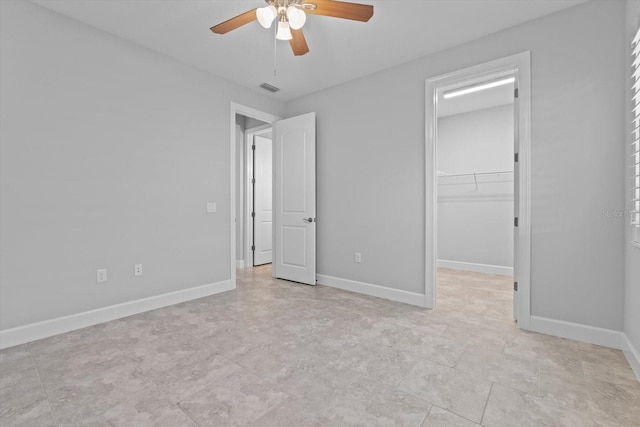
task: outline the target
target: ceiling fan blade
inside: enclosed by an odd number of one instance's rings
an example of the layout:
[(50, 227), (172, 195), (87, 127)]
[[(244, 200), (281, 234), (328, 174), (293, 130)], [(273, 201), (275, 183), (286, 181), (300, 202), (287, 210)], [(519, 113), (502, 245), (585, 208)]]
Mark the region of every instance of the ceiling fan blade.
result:
[(345, 2), (330, 0), (310, 0), (304, 2), (314, 4), (318, 7), (315, 9), (304, 9), (305, 13), (310, 14), (320, 15), (366, 22), (373, 16), (374, 9), (372, 5)]
[(290, 45), (292, 49), (295, 56), (299, 56), (304, 55), (309, 52), (309, 49), (304, 35), (302, 30), (300, 29), (297, 30), (291, 29), (291, 33), (293, 37), (290, 41)]
[(240, 27), (253, 21), (257, 19), (256, 12), (256, 8), (246, 12), (212, 27), (210, 28), (214, 33), (219, 34), (224, 34), (230, 31)]

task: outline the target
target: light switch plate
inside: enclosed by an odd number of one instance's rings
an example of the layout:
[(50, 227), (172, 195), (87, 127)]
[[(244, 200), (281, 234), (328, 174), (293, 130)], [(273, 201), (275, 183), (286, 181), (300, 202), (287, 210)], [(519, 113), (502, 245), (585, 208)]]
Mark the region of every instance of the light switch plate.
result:
[(354, 255), (354, 262), (357, 263), (361, 263), (362, 261), (362, 256), (360, 252), (355, 252)]
[(207, 213), (216, 213), (217, 211), (217, 204), (212, 202), (208, 203), (207, 204)]

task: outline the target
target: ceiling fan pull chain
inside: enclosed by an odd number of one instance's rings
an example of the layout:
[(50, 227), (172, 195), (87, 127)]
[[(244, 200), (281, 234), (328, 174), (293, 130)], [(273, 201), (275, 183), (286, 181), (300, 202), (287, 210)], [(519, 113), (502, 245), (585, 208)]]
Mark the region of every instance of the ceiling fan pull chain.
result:
[(277, 37), (276, 39), (277, 31), (277, 26), (274, 26), (274, 77), (277, 77)]

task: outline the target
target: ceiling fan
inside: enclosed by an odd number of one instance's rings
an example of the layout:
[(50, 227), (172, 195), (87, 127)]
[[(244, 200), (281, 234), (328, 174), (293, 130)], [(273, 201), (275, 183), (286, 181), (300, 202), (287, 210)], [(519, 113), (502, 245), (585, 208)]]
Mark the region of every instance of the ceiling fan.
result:
[(364, 4), (352, 3), (330, 0), (266, 0), (268, 6), (253, 9), (212, 27), (211, 31), (217, 34), (223, 34), (256, 20), (265, 28), (270, 28), (274, 21), (278, 19), (276, 37), (280, 40), (289, 40), (294, 55), (298, 56), (306, 54), (309, 50), (302, 28), (306, 20), (306, 14), (320, 15), (366, 22), (373, 16), (373, 6)]

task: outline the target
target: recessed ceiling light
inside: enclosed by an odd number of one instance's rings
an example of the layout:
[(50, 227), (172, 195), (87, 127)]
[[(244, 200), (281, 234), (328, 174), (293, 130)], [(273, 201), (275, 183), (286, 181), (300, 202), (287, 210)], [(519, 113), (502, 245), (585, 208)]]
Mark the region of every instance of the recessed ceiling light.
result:
[(515, 77), (510, 77), (508, 78), (499, 80), (463, 88), (464, 89), (457, 89), (445, 92), (442, 96), (447, 99), (479, 91), (515, 82)]

